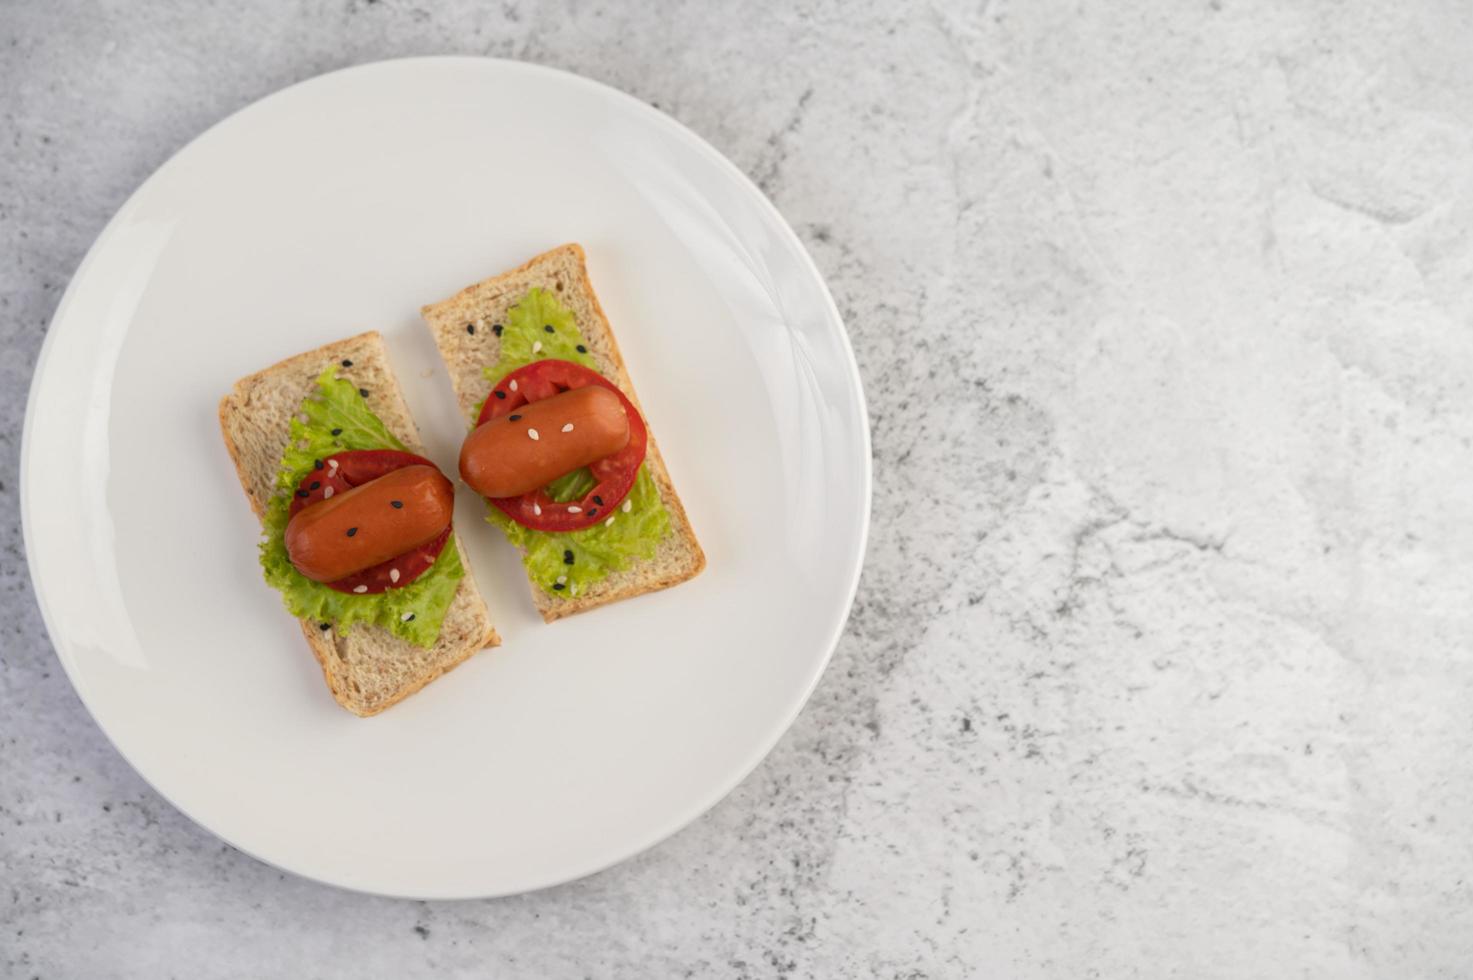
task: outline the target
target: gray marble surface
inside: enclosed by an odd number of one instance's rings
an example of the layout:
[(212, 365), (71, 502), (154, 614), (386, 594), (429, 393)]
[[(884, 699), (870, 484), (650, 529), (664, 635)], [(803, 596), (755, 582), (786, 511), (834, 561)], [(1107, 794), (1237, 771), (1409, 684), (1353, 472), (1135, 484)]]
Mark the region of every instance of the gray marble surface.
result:
[[(9, 0), (0, 14), (0, 703), (0, 977), (312, 976), (741, 977), (1456, 977), (1473, 975), (1473, 128), (1473, 8), (1460, 0), (958, 4), (782, 3), (757, 11), (733, 4), (469, 3), (67, 3)], [(386, 56), (479, 52), (566, 67), (628, 90), (690, 124), (761, 184), (809, 245), (848, 321), (872, 406), (877, 481), (870, 557), (851, 622), (814, 700), (766, 763), (722, 805), (661, 847), (592, 879), (511, 900), (441, 904), (370, 899), (288, 878), (224, 846), (152, 794), (92, 725), (53, 659), (26, 573), (17, 508), (18, 445), (27, 384), (54, 305), (89, 243), (133, 188), (196, 132), (261, 95), (325, 70)]]

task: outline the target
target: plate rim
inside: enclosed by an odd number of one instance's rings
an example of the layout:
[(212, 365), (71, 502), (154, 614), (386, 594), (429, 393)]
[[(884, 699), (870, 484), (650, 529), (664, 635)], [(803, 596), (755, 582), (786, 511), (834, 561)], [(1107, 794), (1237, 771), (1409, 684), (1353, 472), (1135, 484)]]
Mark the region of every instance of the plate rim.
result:
[[(22, 538), (29, 580), (54, 654), (83, 708), (117, 754), (150, 789), (199, 829), (262, 864), (302, 879), (351, 893), (418, 901), (478, 900), (533, 893), (588, 878), (625, 862), (669, 840), (715, 808), (752, 775), (794, 725), (828, 668), (851, 615), (865, 563), (872, 514), (873, 456), (871, 424), (862, 379), (847, 326), (824, 277), (805, 245), (772, 201), (746, 173), (699, 134), (674, 117), (613, 85), (561, 68), (516, 59), (467, 55), (430, 55), (382, 59), (358, 63), (307, 77), (275, 90), (226, 114), (177, 148), (132, 191), (96, 235), (70, 278), (51, 318), (31, 376), (22, 428), (18, 472)], [(845, 597), (812, 675), (779, 725), (760, 742), (747, 761), (711, 793), (659, 823), (652, 831), (585, 870), (553, 875), (527, 887), (447, 893), (388, 890), (331, 880), (282, 864), (225, 836), (179, 803), (136, 764), (96, 712), (58, 641), (53, 617), (35, 574), (36, 537), (32, 521), (30, 484), (36, 400), (47, 373), (59, 325), (99, 251), (137, 200), (187, 151), (225, 125), (302, 87), (341, 75), (389, 69), (433, 68), (455, 64), (542, 75), (573, 85), (645, 114), (732, 177), (796, 254), (819, 291), (825, 309), (837, 325), (845, 372), (855, 394), (862, 454), (858, 546), (853, 571), (843, 593)]]

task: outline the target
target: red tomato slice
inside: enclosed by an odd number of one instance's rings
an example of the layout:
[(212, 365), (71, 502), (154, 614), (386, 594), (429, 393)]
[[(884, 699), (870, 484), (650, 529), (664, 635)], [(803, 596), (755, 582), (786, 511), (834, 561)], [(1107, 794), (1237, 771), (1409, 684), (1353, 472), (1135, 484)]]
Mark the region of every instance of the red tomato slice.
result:
[(558, 503), (542, 489), (514, 497), (487, 499), (515, 522), (534, 530), (564, 532), (591, 527), (610, 516), (631, 490), (647, 449), (648, 431), (637, 409), (617, 386), (594, 371), (570, 361), (544, 358), (509, 373), (492, 389), (477, 419), (476, 425), (514, 413), (517, 408), (576, 388), (599, 385), (617, 394), (629, 420), (630, 438), (625, 448), (588, 466), (597, 483), (582, 499)]
[[(433, 462), (415, 454), (393, 450), (359, 450), (338, 453), (316, 462), (314, 469), (300, 483), (289, 508), (289, 515), (294, 516), (301, 509), (328, 498), (329, 489), (335, 495), (404, 467), (419, 464), (434, 466)], [(433, 540), (387, 561), (326, 584), (329, 588), (349, 594), (374, 594), (409, 585), (433, 565), (452, 533), (448, 525), (444, 532)], [(359, 586), (366, 586), (366, 592), (355, 592)]]

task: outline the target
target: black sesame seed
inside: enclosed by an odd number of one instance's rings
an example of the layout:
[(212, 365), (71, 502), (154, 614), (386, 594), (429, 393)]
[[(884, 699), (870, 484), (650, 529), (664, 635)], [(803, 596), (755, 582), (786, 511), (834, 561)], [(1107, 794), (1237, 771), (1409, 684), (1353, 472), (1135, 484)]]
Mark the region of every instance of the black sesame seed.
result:
[(558, 582), (553, 584), (553, 589), (559, 591), (566, 589), (565, 583)]
[(506, 392), (497, 389), (494, 393), (498, 399), (506, 399)]
[(356, 535), (357, 531), (357, 527), (349, 527), (346, 533), (348, 537), (352, 537)]
[(310, 485), (309, 489), (313, 491), (319, 489), (321, 485), (319, 481), (313, 481)]
[(587, 349), (585, 345), (579, 344), (576, 348), (579, 353), (587, 353)]
[(320, 630), (325, 631), (330, 629), (330, 624), (325, 622), (319, 624)]
[(302, 490), (298, 490), (295, 495), (300, 498), (305, 498), (309, 495), (308, 491)]
[(340, 428), (334, 428), (330, 431), (333, 436), (337, 436), (341, 435), (343, 430)]
[(343, 359), (340, 364), (344, 367), (351, 367), (353, 364), (352, 360), (348, 359)]
[(601, 506), (605, 503), (604, 502), (600, 495), (594, 495), (592, 499), (597, 504)]
[(321, 471), (324, 467), (323, 461), (320, 458), (314, 461), (315, 470), (316, 469)]
[(545, 332), (550, 333), (555, 333), (554, 328), (550, 325), (544, 325)]
[(510, 421), (516, 421), (521, 419), (523, 417), (519, 414), (513, 414), (508, 417)]
[(391, 500), (391, 506), (396, 509), (403, 509), (403, 502), (399, 500)]
[(564, 551), (563, 559), (564, 563), (570, 565), (574, 563), (574, 554), (570, 549)]
[(360, 388), (358, 389), (360, 396), (366, 398), (368, 395), (368, 390), (365, 388)]
[(472, 323), (468, 323), (466, 326), (466, 332), (470, 335), (474, 335), (475, 331), (475, 325)]
[(492, 330), (495, 335), (499, 337), (503, 334), (503, 324), (493, 324)]

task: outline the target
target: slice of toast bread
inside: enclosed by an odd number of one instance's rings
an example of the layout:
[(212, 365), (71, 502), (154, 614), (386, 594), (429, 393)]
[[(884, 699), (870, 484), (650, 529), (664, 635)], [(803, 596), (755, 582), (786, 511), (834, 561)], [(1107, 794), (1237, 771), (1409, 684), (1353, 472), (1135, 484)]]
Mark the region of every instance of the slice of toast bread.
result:
[[(643, 413), (606, 316), (589, 281), (583, 248), (577, 244), (566, 244), (537, 256), (522, 266), (466, 288), (446, 300), (424, 307), (421, 311), (448, 370), (462, 412), (473, 423), (477, 406), (487, 398), (492, 387), (482, 370), (498, 362), (501, 341), (491, 327), (505, 318), (507, 313), (533, 286), (547, 290), (571, 311), (600, 373), (615, 383)], [(637, 562), (591, 585), (577, 597), (556, 597), (531, 582), (534, 603), (546, 623), (616, 601), (670, 587), (696, 576), (705, 566), (705, 558), (673, 485), (651, 429), (645, 463), (670, 518), (670, 526), (651, 559)]]
[[(410, 451), (423, 454), (418, 432), (390, 368), (382, 338), (377, 332), (368, 332), (298, 355), (243, 379), (220, 402), (219, 415), (224, 441), (254, 513), (261, 518), (271, 497), (289, 434), (289, 425), (325, 368), (338, 366), (338, 375), (365, 390), (368, 407)], [(333, 697), (345, 708), (361, 717), (377, 714), (411, 694), (484, 647), (500, 644), (462, 549), (460, 555), (465, 574), (445, 616), (439, 638), (431, 649), (423, 649), (379, 627), (358, 624), (342, 634), (332, 625), (301, 619), (300, 627), (320, 666)]]

